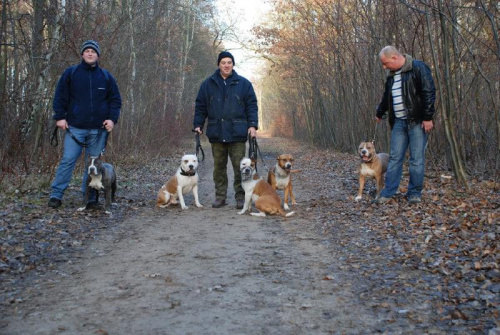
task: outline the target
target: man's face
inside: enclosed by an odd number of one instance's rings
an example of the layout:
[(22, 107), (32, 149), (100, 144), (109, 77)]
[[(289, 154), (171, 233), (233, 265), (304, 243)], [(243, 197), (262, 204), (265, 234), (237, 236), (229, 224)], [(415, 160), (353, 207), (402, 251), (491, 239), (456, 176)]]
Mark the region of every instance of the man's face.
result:
[(98, 54), (97, 53), (94, 49), (90, 48), (86, 48), (88, 49), (85, 49), (82, 55), (83, 60), (88, 64), (92, 66), (96, 64), (99, 58)]
[(381, 64), (382, 62), (383, 69), (388, 69), (392, 71), (396, 71), (400, 69), (402, 66), (398, 60), (397, 56), (395, 55), (390, 56), (386, 57), (385, 55), (381, 55), (380, 58)]
[(219, 63), (219, 67), (221, 75), (224, 78), (226, 78), (230, 76), (233, 70), (233, 63), (231, 58), (229, 57), (225, 57), (227, 58), (222, 58)]

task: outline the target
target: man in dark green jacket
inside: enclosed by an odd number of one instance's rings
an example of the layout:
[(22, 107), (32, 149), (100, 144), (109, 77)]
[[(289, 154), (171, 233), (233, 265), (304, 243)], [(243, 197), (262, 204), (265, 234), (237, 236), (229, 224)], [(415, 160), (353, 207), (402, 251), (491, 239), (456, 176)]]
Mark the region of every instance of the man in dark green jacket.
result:
[(215, 184), (216, 198), (211, 207), (218, 208), (224, 206), (226, 201), (228, 182), (227, 169), (228, 157), (230, 157), (234, 172), (234, 183), (235, 197), (238, 209), (243, 208), (245, 194), (241, 184), (241, 176), (239, 168), (240, 160), (245, 156), (246, 148), (246, 143), (248, 136), (255, 138), (258, 127), (258, 114), (257, 99), (252, 84), (245, 78), (237, 74), (233, 69), (235, 64), (233, 55), (225, 50), (219, 54), (217, 63), (219, 68), (201, 84), (196, 100), (193, 125), (196, 132), (202, 135), (205, 122), (208, 118), (206, 134), (211, 144), (214, 162), (213, 180)]

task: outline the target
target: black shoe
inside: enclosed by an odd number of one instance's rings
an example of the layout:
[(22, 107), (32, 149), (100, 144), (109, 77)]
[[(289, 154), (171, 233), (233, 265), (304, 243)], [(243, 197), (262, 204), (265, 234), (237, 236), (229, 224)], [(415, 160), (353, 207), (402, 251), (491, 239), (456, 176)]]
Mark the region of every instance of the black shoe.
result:
[(383, 197), (384, 196), (377, 198), (372, 201), (372, 203), (379, 204), (384, 204), (390, 201), (393, 198)]
[(236, 204), (237, 209), (243, 209), (244, 205), (244, 200), (236, 200), (237, 204), (237, 206)]
[(90, 201), (92, 202), (88, 202), (86, 206), (86, 209), (97, 209), (98, 207), (98, 203), (94, 201)]
[(421, 203), (421, 198), (418, 196), (410, 196), (408, 199), (408, 201), (410, 204), (414, 204)]
[(54, 198), (50, 198), (49, 202), (48, 203), (48, 207), (54, 208), (55, 209), (61, 206), (62, 203), (60, 199)]
[(219, 208), (226, 205), (225, 199), (217, 199), (212, 203), (212, 207), (215, 208)]

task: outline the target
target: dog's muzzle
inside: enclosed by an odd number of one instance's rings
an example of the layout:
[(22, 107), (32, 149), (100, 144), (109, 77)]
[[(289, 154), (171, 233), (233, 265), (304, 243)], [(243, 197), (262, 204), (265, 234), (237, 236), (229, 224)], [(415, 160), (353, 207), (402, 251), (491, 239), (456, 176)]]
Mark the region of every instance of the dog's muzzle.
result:
[(369, 152), (368, 150), (364, 149), (365, 150), (361, 150), (360, 154), (360, 158), (365, 162), (371, 161), (372, 157), (372, 156)]
[(284, 169), (289, 170), (292, 168), (292, 164), (290, 163), (286, 163), (284, 167)]
[(93, 166), (89, 166), (88, 170), (88, 174), (91, 175), (97, 175), (98, 173), (97, 169), (96, 167), (92, 165)]
[(242, 169), (241, 168), (241, 172), (242, 180), (246, 180), (250, 178), (252, 175), (252, 169), (250, 167), (246, 167)]

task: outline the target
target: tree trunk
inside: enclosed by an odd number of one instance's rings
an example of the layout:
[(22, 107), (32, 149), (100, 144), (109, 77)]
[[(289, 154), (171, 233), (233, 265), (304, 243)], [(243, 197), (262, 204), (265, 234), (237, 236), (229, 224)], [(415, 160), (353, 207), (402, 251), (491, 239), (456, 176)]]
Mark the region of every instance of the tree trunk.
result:
[[(454, 127), (456, 123), (455, 114), (454, 115), (455, 108), (453, 98), (453, 90), (450, 75), (450, 54), (451, 44), (449, 40), (449, 33), (445, 16), (444, 16), (442, 0), (438, 0), (442, 37), (443, 64), (444, 78), (444, 87), (447, 93), (445, 97), (443, 93), (443, 88), (439, 89), (444, 111), (442, 113), (445, 129), (446, 137), (450, 146), (450, 151), (453, 170), (457, 181), (468, 190), (470, 189), (467, 177), (456, 138)], [(431, 29), (429, 29), (429, 38), (432, 49), (434, 50), (434, 46), (432, 38), (430, 34)], [(437, 69), (439, 68), (437, 63), (433, 52), (435, 67)], [(439, 79), (438, 71), (436, 71), (438, 83), (442, 83)], [(428, 13), (427, 14), (427, 20), (429, 20)]]

